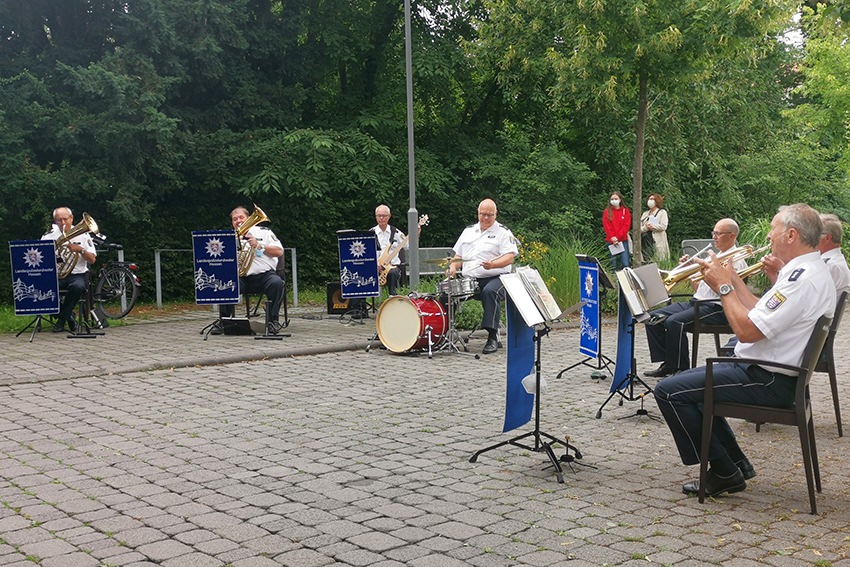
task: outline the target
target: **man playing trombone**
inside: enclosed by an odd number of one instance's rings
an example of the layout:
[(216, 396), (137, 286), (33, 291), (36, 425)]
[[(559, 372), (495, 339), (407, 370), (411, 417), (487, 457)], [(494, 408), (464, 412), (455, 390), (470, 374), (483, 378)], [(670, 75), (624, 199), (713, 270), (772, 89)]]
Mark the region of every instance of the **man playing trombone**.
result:
[[(722, 325), (727, 323), (719, 301), (719, 296), (703, 281), (689, 280), (695, 292), (690, 301), (673, 303), (650, 313), (650, 323), (645, 326), (652, 362), (663, 362), (658, 369), (645, 372), (645, 376), (664, 377), (690, 368), (690, 355), (685, 328), (694, 322), (694, 303), (698, 300), (717, 300), (712, 302), (699, 304), (699, 315), (701, 322), (710, 325)], [(734, 248), (739, 229), (737, 224), (733, 219), (725, 218), (716, 222), (712, 234), (713, 244), (719, 251), (720, 255)], [(747, 267), (745, 259), (733, 259), (733, 265), (736, 271)], [(686, 255), (680, 259), (680, 264), (673, 272), (694, 261)]]

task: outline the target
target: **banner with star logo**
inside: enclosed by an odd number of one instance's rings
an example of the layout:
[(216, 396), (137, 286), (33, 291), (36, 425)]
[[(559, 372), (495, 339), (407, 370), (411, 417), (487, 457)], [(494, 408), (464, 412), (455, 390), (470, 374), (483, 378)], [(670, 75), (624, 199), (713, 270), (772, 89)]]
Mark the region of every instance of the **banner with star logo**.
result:
[(58, 280), (55, 250), (55, 243), (51, 240), (24, 240), (9, 242), (11, 259), (15, 315), (42, 315), (57, 314), (59, 310)]
[(237, 258), (237, 252), (238, 244), (236, 235), (233, 230), (192, 231), (193, 245), (195, 292), (197, 304), (239, 304), (239, 268)]
[(380, 294), (380, 290), (378, 278), (377, 249), (377, 237), (373, 231), (364, 231), (341, 230), (337, 231), (339, 252), (341, 294), (343, 298), (356, 298), (375, 297)]
[(584, 303), (580, 311), (580, 342), (579, 349), (580, 353), (586, 356), (596, 358), (599, 352), (599, 267), (595, 261), (579, 261), (580, 301)]

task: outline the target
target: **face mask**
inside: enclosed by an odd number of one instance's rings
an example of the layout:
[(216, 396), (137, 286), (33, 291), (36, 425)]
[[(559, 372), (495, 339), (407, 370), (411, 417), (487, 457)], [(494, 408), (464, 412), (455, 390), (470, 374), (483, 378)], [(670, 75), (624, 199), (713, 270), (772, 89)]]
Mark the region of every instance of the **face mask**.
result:
[(654, 208), (656, 203), (655, 204), (655, 200), (651, 199), (650, 198), (647, 202), (647, 206), (650, 208)]
[(617, 206), (621, 203), (620, 202), (618, 199), (611, 199), (610, 204), (611, 202), (611, 205), (616, 207)]

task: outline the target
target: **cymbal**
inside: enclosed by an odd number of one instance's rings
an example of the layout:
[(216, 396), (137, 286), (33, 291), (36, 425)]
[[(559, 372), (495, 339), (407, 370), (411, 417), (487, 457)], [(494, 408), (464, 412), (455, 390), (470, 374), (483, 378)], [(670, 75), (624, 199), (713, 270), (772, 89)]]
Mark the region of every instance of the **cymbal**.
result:
[(446, 265), (450, 262), (461, 262), (464, 260), (461, 258), (436, 258), (430, 259), (423, 260), (423, 263), (431, 264)]

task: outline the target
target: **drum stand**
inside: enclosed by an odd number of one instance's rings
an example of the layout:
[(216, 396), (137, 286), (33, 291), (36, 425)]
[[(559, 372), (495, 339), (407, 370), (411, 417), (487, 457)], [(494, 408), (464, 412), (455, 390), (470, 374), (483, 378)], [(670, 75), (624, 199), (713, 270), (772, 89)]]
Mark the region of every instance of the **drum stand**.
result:
[[(438, 351), (449, 349), (453, 352), (465, 354), (473, 355), (475, 359), (480, 359), (480, 355), (469, 352), (466, 343), (461, 336), (456, 327), (455, 321), (457, 312), (462, 296), (453, 296), (449, 295), (447, 303), (448, 329), (446, 340), (438, 349)], [(430, 348), (429, 350), (429, 359), (430, 357)], [(460, 348), (458, 346), (459, 342)]]

